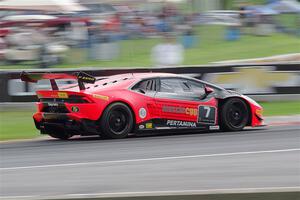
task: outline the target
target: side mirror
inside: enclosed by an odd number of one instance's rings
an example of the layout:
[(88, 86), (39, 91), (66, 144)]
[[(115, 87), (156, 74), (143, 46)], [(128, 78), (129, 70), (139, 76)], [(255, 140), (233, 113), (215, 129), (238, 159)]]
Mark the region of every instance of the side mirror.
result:
[(207, 86), (205, 86), (205, 92), (206, 96), (213, 92), (215, 91), (211, 88)]

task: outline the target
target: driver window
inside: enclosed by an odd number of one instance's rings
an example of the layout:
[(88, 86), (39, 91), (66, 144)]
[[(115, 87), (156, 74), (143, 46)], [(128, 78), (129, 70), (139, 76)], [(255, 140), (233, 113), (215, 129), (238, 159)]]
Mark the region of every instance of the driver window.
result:
[(160, 92), (173, 93), (181, 94), (184, 93), (191, 93), (199, 95), (200, 94), (205, 94), (204, 85), (202, 84), (191, 80), (174, 78), (170, 78), (168, 79), (161, 79)]
[(194, 81), (189, 81), (189, 84), (193, 93), (199, 96), (201, 96), (205, 94), (205, 91), (204, 84), (199, 83)]
[(200, 83), (197, 82), (192, 80), (180, 78), (162, 78), (160, 81), (160, 88), (159, 92), (161, 92), (160, 96), (164, 94), (164, 92), (167, 96), (167, 94), (172, 95), (168, 97), (177, 99), (177, 98), (181, 99), (194, 100), (201, 99), (205, 93), (204, 84)]

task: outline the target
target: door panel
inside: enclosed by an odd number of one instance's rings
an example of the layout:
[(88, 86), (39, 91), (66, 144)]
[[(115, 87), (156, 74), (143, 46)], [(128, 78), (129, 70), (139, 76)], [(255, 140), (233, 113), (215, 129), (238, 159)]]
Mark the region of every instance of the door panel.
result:
[(155, 99), (157, 108), (160, 112), (160, 118), (167, 119), (181, 120), (185, 121), (189, 121), (206, 124), (215, 124), (215, 123), (217, 119), (217, 101), (213, 98), (207, 101), (187, 101), (171, 99), (160, 98), (158, 95)]
[(198, 110), (197, 112), (199, 103), (197, 102), (190, 102), (177, 100), (173, 100), (161, 98), (156, 98), (156, 105), (159, 110), (160, 110), (160, 114), (161, 118), (168, 119), (172, 119), (190, 121), (196, 122), (197, 120)]
[(204, 98), (204, 85), (200, 83), (186, 79), (180, 78), (166, 78), (162, 80), (161, 78), (159, 91), (156, 93), (155, 98), (156, 105), (160, 113), (160, 117), (163, 119), (170, 119), (195, 122), (203, 124), (215, 124), (216, 120), (217, 112), (217, 101), (212, 96), (208, 99)]

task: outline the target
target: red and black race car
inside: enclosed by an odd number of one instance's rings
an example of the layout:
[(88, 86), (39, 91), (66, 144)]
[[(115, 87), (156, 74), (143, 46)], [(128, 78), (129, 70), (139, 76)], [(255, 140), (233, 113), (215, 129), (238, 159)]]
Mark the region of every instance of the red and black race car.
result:
[[(63, 139), (67, 139), (75, 135), (99, 135), (106, 138), (126, 138), (130, 132), (137, 134), (148, 130), (167, 129), (173, 130), (192, 129), (210, 129), (218, 127), (222, 130), (227, 131), (240, 131), (246, 126), (250, 126), (254, 127), (263, 125), (262, 108), (258, 103), (246, 96), (240, 94), (194, 78), (174, 74), (162, 73), (139, 73), (116, 75), (98, 78), (93, 77), (83, 72), (79, 72), (75, 74), (45, 73), (30, 73), (22, 72), (21, 79), (28, 82), (36, 82), (42, 79), (49, 79), (53, 90), (41, 90), (36, 92), (39, 99), (37, 103), (38, 111), (33, 116), (36, 128), (40, 130), (42, 134), (47, 134), (55, 138)], [(59, 88), (55, 79), (77, 79), (78, 83), (65, 86)]]

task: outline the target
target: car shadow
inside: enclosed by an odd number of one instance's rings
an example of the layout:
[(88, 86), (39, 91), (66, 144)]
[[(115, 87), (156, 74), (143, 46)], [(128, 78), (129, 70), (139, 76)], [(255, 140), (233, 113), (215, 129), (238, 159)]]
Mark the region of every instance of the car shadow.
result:
[(237, 131), (225, 132), (218, 130), (154, 130), (136, 134), (130, 134), (127, 138), (119, 139), (112, 139), (102, 138), (99, 136), (74, 136), (68, 140), (62, 140), (51, 138), (50, 138), (44, 141), (47, 142), (55, 142), (59, 143), (78, 142), (87, 142), (91, 141), (102, 142), (109, 142), (130, 141), (137, 140), (145, 138), (152, 138), (156, 139), (161, 138), (176, 137), (199, 136), (209, 136), (213, 137), (223, 135), (249, 134), (250, 134), (256, 131), (260, 131), (267, 130), (267, 128), (265, 127), (260, 127), (258, 128), (248, 128), (241, 131)]

